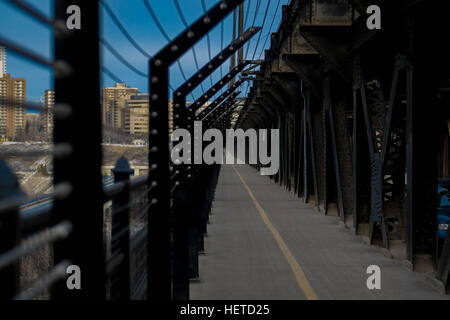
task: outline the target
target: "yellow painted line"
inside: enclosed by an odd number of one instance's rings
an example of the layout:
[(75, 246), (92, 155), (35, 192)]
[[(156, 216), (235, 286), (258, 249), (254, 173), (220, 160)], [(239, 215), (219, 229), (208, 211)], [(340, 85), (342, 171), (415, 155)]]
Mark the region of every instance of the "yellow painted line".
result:
[(268, 218), (267, 214), (260, 204), (247, 184), (234, 165), (232, 167), (240, 179), (247, 191), (263, 221), (266, 226), (272, 234), (280, 249), (286, 260), (290, 266), (294, 275), (298, 285), (308, 300), (318, 300), (317, 296), (306, 277), (306, 276), (298, 262), (296, 260), (278, 231)]

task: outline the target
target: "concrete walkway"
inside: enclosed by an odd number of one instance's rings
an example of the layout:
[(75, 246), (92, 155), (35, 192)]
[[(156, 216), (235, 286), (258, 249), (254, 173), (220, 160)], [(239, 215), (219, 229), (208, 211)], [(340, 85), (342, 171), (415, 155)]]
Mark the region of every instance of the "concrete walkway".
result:
[[(313, 299), (450, 299), (431, 286), (423, 274), (412, 272), (400, 262), (386, 257), (375, 247), (367, 245), (339, 224), (339, 218), (323, 215), (265, 177), (260, 175), (252, 167), (223, 165), (208, 230), (209, 236), (205, 238), (206, 255), (200, 256), (200, 283), (191, 283), (191, 300), (224, 299), (271, 299), (276, 300)], [(366, 270), (369, 265), (378, 265), (381, 269), (381, 290), (369, 290), (366, 285), (367, 277)]]

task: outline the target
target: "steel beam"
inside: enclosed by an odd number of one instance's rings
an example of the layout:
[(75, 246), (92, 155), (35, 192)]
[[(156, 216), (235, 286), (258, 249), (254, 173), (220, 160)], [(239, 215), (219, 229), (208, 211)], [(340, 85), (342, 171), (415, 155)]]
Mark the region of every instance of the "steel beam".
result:
[(322, 93), (320, 83), (322, 77), (322, 73), (323, 65), (320, 58), (318, 54), (283, 54), (283, 59), (290, 67), (305, 83), (313, 92), (316, 96), (321, 97)]

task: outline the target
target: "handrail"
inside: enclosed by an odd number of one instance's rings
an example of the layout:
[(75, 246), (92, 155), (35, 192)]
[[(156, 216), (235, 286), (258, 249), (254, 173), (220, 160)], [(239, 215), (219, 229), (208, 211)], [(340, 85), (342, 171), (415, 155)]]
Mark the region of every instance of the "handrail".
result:
[[(126, 182), (116, 182), (108, 186), (104, 187), (103, 191), (104, 191), (105, 200), (110, 200), (124, 190), (128, 183)], [(138, 189), (146, 185), (148, 180), (148, 175), (144, 175), (130, 180), (129, 184), (130, 186), (130, 190), (133, 191)]]

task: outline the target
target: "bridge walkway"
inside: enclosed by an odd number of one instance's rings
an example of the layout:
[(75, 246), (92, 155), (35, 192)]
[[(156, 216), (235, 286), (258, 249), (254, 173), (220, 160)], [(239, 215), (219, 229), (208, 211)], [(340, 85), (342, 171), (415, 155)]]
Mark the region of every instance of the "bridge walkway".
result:
[[(318, 299), (450, 299), (431, 286), (424, 274), (412, 272), (400, 261), (387, 257), (378, 249), (365, 243), (339, 223), (339, 218), (321, 214), (310, 205), (303, 202), (250, 167), (224, 165), (222, 168), (205, 244), (206, 255), (200, 255), (200, 281), (191, 283), (190, 288), (190, 298), (194, 300), (223, 299), (271, 299), (275, 300)], [(368, 290), (366, 283), (368, 276), (365, 271), (369, 265), (378, 265), (381, 269), (381, 290)]]

